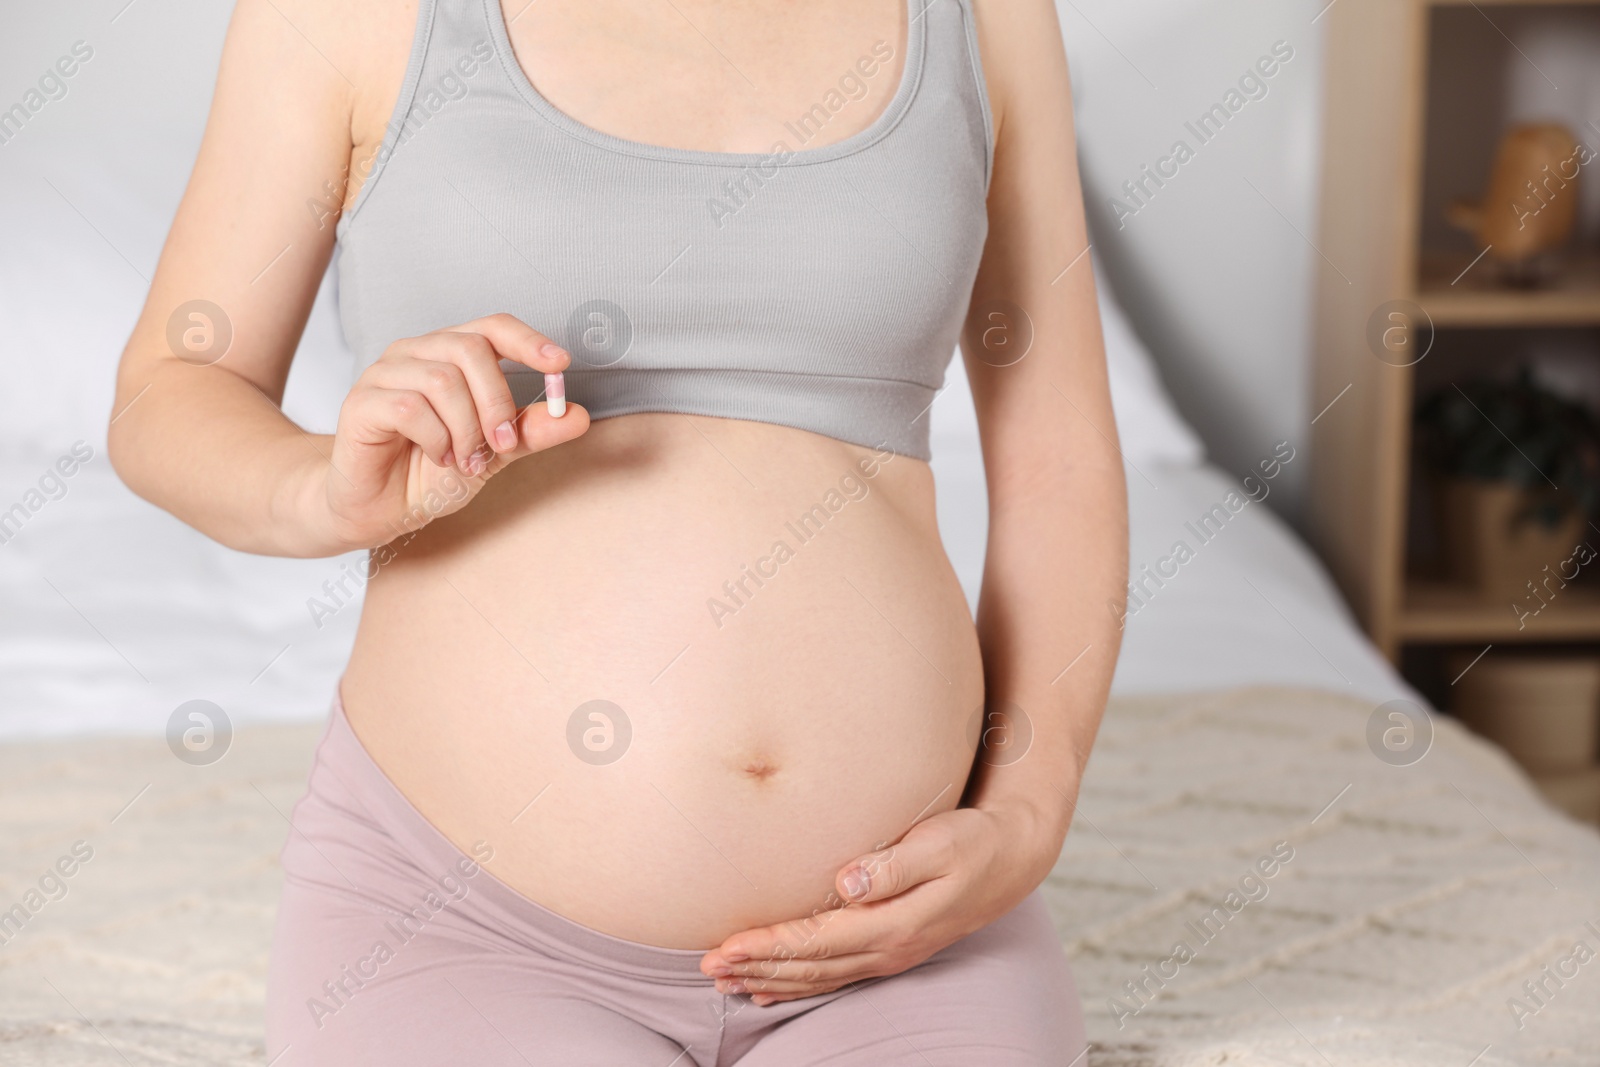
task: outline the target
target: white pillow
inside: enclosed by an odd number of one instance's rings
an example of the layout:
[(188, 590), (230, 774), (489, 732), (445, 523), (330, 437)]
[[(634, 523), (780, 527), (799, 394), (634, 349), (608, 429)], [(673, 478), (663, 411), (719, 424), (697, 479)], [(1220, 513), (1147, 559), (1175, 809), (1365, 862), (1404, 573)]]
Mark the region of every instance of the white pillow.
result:
[(1124, 458), (1137, 467), (1143, 463), (1198, 466), (1205, 460), (1204, 448), (1197, 434), (1180, 416), (1167, 393), (1150, 352), (1139, 338), (1096, 262), (1094, 269), (1112, 402)]

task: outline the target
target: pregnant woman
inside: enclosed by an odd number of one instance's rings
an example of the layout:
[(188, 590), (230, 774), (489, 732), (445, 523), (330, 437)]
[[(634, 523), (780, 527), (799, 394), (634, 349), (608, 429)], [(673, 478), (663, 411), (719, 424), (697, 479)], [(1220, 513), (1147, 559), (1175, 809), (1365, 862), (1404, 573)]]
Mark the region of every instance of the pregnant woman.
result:
[[(267, 1058), (297, 1065), (1058, 1065), (1083, 1062), (1077, 992), (1037, 887), (1058, 857), (1116, 660), (1126, 564), (1124, 494), (1089, 262), (1060, 29), (1046, 0), (239, 0), (199, 158), (120, 371), (110, 454), (130, 487), (239, 551), (306, 558), (371, 551), (360, 631), (282, 857), (285, 883), (267, 982)], [(978, 411), (989, 494), (988, 559), (975, 623), (940, 543), (929, 464), (929, 413), (959, 339)], [(278, 409), (293, 353), (334, 250), (340, 310), (358, 370), (332, 435), (305, 433)]]

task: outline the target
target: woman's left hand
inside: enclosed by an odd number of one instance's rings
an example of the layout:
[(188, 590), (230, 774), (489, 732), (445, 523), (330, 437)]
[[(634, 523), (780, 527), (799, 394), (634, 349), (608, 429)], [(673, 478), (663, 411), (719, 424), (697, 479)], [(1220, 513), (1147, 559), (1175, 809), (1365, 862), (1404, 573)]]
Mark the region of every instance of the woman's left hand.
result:
[(1045, 815), (1022, 807), (1002, 809), (958, 808), (924, 819), (891, 847), (859, 857), (840, 870), (830, 908), (805, 918), (736, 933), (702, 957), (701, 968), (722, 993), (749, 993), (757, 1006), (822, 994), (865, 979), (901, 973), (1011, 910), (1044, 879), (1059, 854), (1063, 835), (1051, 832)]

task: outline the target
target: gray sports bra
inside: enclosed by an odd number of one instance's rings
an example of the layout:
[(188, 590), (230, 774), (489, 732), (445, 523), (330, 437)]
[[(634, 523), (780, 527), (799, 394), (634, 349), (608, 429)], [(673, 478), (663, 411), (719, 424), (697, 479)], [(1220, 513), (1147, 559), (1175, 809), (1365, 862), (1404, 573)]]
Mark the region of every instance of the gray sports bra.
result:
[[(965, 315), (987, 230), (985, 203), (993, 157), (991, 125), (969, 0), (911, 0), (902, 79), (886, 110), (866, 129), (842, 141), (807, 149), (836, 114), (848, 111), (901, 42), (879, 42), (785, 126), (786, 136), (770, 153), (718, 153), (647, 145), (598, 132), (560, 111), (532, 86), (513, 54), (498, 0), (420, 0), (416, 34), (401, 94), (366, 183), (339, 224), (337, 276), (343, 331), (363, 370), (393, 341), (506, 311), (563, 344), (573, 355), (566, 393), (597, 418), (647, 411), (688, 413), (777, 423), (927, 460), (929, 409), (941, 385)], [(541, 395), (542, 376), (503, 360), (519, 406)]]

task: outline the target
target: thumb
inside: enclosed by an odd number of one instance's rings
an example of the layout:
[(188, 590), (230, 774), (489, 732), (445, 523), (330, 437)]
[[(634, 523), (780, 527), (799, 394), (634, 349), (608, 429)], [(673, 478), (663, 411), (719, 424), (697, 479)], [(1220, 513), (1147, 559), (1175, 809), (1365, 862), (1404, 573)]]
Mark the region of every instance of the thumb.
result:
[(497, 454), (484, 474), (487, 478), (514, 461), (574, 439), (586, 433), (590, 425), (589, 413), (581, 405), (568, 401), (564, 415), (558, 418), (550, 416), (546, 403), (538, 401), (527, 405), (513, 421), (518, 437), (516, 446), (512, 451)]
[(842, 868), (836, 878), (836, 887), (841, 897), (849, 903), (865, 903), (895, 896), (938, 875), (935, 850), (913, 835), (888, 848), (863, 855)]

